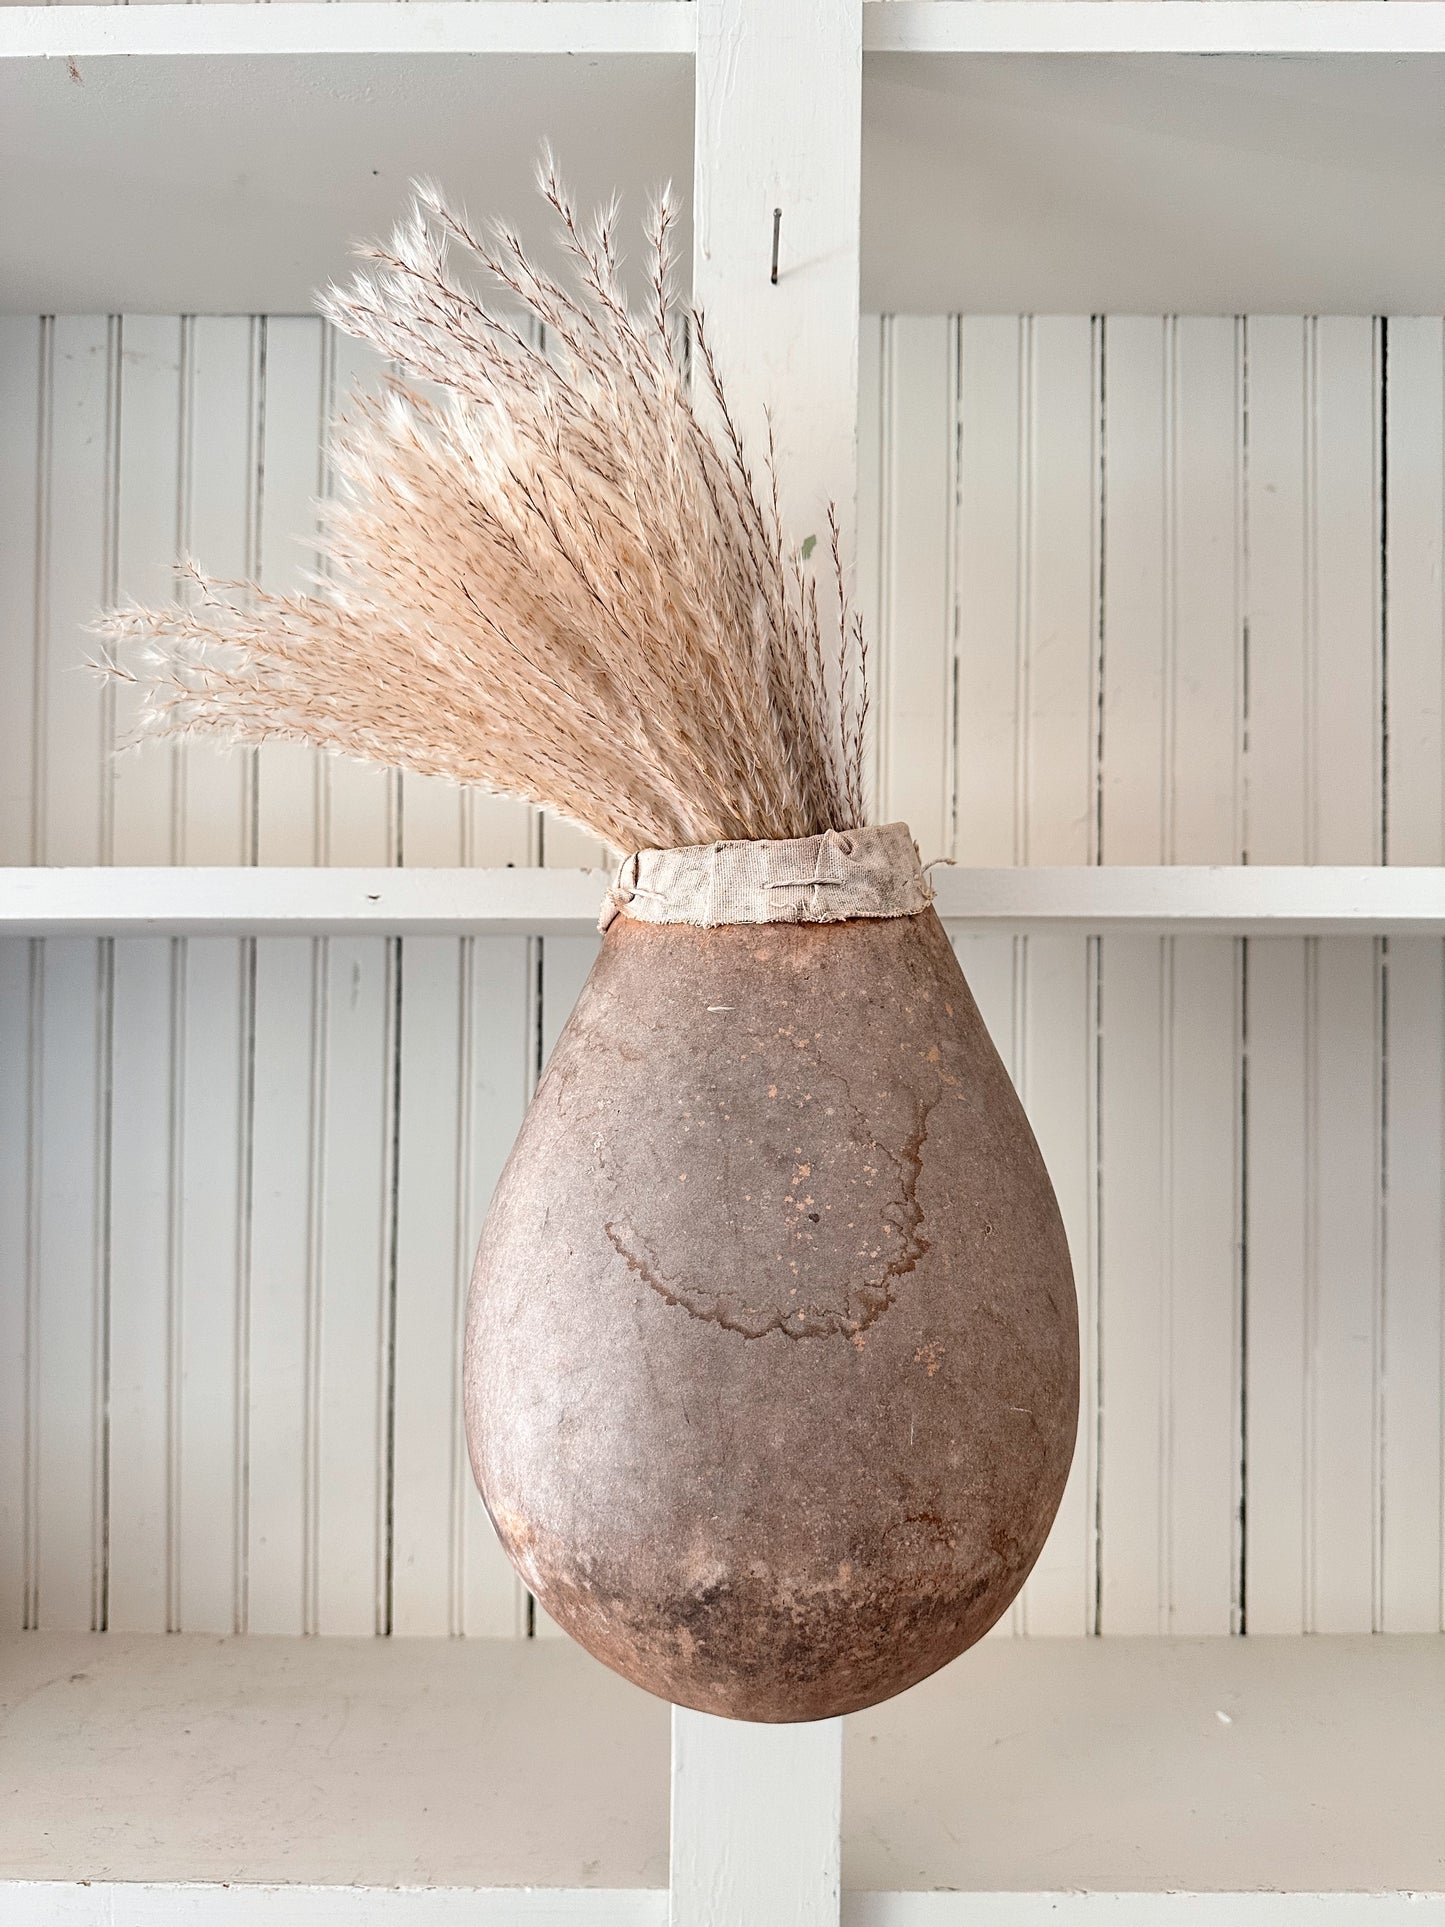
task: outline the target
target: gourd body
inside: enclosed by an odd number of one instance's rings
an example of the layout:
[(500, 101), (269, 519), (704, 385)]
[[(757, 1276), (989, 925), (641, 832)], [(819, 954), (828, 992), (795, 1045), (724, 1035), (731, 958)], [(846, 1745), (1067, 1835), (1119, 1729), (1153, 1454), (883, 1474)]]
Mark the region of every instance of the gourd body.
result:
[(1078, 1388), (1077, 1316), (1068, 1250), (1053, 1193), (1030, 1128), (932, 909), (912, 917), (710, 928), (616, 920), (549, 1064), (495, 1195), (473, 1272), (466, 1347), (465, 1414), (474, 1473), (505, 1550), (546, 1611), (595, 1656), (652, 1692), (689, 1707), (752, 1720), (808, 1720), (861, 1708), (910, 1686), (975, 1642), (1009, 1605), (1038, 1555), (1061, 1496), (1075, 1440)]

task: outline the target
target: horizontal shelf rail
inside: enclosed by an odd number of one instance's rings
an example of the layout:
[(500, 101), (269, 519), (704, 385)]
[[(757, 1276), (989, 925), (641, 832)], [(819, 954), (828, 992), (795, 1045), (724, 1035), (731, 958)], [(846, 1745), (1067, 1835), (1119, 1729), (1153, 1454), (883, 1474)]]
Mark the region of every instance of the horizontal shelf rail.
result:
[(693, 54), (696, 24), (689, 0), (485, 0), (411, 0), (295, 0), (285, 7), (219, 6), (202, 10), (156, 4), (6, 7), (0, 13), (0, 57), (219, 56), (379, 53), (540, 54)]
[[(41, 868), (0, 870), (0, 933), (22, 936), (429, 934), (574, 935), (592, 933), (610, 877), (599, 871), (553, 869), (139, 868)], [(1445, 871), (1434, 867), (1105, 867), (939, 868), (933, 872), (939, 914), (955, 929), (1098, 933), (1254, 935), (1445, 934)]]
[(1445, 7), (1436, 0), (869, 0), (865, 7), (864, 50), (871, 53), (1001, 54), (1358, 54), (1441, 51), (1445, 46)]
[[(157, 5), (9, 6), (0, 11), (0, 57), (215, 56), (376, 53), (692, 54), (695, 46), (695, 8), (683, 0), (421, 0), (297, 0), (283, 8), (244, 6), (197, 9)], [(864, 52), (924, 54), (1365, 54), (1445, 51), (1445, 0), (866, 0)]]

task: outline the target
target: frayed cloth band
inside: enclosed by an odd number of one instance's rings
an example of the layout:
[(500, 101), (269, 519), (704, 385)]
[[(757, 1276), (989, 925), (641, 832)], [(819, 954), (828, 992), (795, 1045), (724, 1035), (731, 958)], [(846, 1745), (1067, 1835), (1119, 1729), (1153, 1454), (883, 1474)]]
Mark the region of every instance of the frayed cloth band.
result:
[(890, 918), (919, 914), (934, 897), (907, 824), (896, 823), (827, 832), (802, 839), (742, 841), (641, 852), (624, 860), (602, 910), (598, 928), (605, 931), (618, 915), (653, 923), (681, 923), (709, 929), (724, 925)]

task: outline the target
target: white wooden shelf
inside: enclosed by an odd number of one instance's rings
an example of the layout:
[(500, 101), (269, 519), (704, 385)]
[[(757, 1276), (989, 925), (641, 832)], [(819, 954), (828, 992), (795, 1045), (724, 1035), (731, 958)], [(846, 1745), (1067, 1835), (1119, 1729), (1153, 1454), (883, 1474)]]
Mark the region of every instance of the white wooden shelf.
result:
[[(0, 1643), (0, 1913), (9, 1927), (210, 1927), (210, 1923), (455, 1927), (464, 1922), (594, 1922), (663, 1927), (668, 1869), (668, 1712), (564, 1642), (245, 1639), (112, 1635), (19, 1634)], [(1445, 1887), (1439, 1789), (1445, 1777), (1445, 1638), (990, 1641), (920, 1688), (845, 1725), (844, 1920), (852, 1927), (1034, 1927), (1034, 1922), (1361, 1923), (1435, 1919)]]
[[(403, 14), (394, 0), (291, 0), (282, 16), (240, 6), (225, 14), (176, 13), (136, 0), (123, 10), (111, 5), (6, 5), (0, 16), (0, 58), (92, 59), (123, 55), (204, 56), (381, 53), (692, 54), (696, 13), (684, 0), (449, 0), (413, 0)], [(1441, 0), (1372, 0), (1121, 0), (864, 0), (864, 54), (1347, 54), (1439, 52), (1441, 47)]]
[[(1445, 0), (869, 0), (865, 31), (862, 296), (865, 308), (901, 312), (1438, 312), (1445, 307), (1445, 139), (1437, 106), (1445, 79)], [(349, 243), (390, 223), (414, 174), (435, 173), (478, 208), (506, 209), (536, 236), (530, 173), (541, 138), (551, 136), (582, 199), (622, 189), (635, 210), (659, 180), (691, 180), (693, 8), (683, 0), (344, 0), (279, 6), (0, 7), (0, 231), (6, 312), (306, 312), (316, 286), (346, 269)]]
[[(552, 869), (137, 868), (0, 869), (0, 934), (35, 936), (390, 934), (582, 935), (592, 933), (610, 876), (600, 871)], [(1234, 935), (1445, 934), (1445, 870), (1430, 868), (1104, 866), (933, 870), (939, 913), (956, 929)]]
[(1436, 0), (1275, 0), (866, 0), (864, 42), (867, 53), (1002, 54), (1344, 54), (1438, 52), (1441, 47), (1441, 10)]
[(20, 935), (427, 934), (467, 933), (576, 935), (595, 932), (601, 903), (611, 878), (600, 872), (558, 869), (136, 868), (0, 870), (0, 930)]
[(116, 56), (227, 58), (250, 55), (269, 57), (434, 53), (548, 56), (558, 61), (580, 55), (693, 54), (695, 43), (694, 18), (686, 0), (498, 0), (411, 0), (404, 13), (394, 0), (293, 0), (282, 17), (264, 14), (258, 6), (231, 6), (224, 16), (191, 9), (173, 16), (159, 4), (6, 7), (0, 15), (0, 58), (103, 59)]

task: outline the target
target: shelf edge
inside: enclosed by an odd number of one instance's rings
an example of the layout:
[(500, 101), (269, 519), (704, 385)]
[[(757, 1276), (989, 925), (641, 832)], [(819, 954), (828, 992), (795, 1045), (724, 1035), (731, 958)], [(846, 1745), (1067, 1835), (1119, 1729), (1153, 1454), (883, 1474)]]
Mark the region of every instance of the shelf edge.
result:
[(293, 0), (285, 6), (243, 5), (171, 6), (158, 4), (6, 7), (0, 10), (0, 58), (88, 59), (113, 57), (385, 54), (692, 55), (695, 42), (695, 13), (686, 0), (449, 0)]
[(1445, 6), (1438, 0), (866, 0), (864, 52), (876, 54), (1078, 54), (1129, 55), (1319, 54), (1328, 55), (1445, 52)]
[[(556, 869), (130, 868), (0, 869), (0, 932), (17, 936), (592, 934), (610, 878), (606, 872)], [(933, 870), (937, 912), (954, 930), (1282, 936), (1323, 935), (1445, 935), (1445, 869), (1307, 866), (1080, 866)]]

